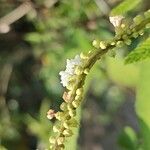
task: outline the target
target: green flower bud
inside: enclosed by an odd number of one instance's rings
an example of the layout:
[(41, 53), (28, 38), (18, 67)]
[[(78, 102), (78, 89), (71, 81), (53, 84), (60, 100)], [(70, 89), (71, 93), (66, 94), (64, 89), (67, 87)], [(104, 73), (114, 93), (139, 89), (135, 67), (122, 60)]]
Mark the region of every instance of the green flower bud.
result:
[(51, 144), (55, 144), (56, 143), (56, 139), (54, 137), (50, 137), (49, 140), (49, 141)]
[(138, 34), (142, 36), (144, 34), (144, 30), (140, 30), (139, 32), (140, 33)]
[(66, 111), (67, 109), (67, 103), (63, 102), (60, 106), (60, 108), (62, 111)]
[(81, 95), (83, 92), (83, 88), (78, 88), (76, 91), (77, 96), (78, 95)]
[(71, 91), (72, 89), (73, 91), (74, 85), (73, 83), (69, 83), (66, 87), (67, 89)]
[(50, 145), (50, 150), (54, 150), (55, 148), (55, 146), (54, 145)]
[(89, 58), (88, 55), (82, 52), (81, 53), (80, 55), (81, 59), (88, 59)]
[(65, 121), (63, 124), (64, 127), (68, 129), (69, 129), (69, 125), (68, 121)]
[(67, 108), (69, 111), (73, 109), (73, 106), (70, 102), (68, 105), (67, 103)]
[(90, 69), (88, 68), (87, 67), (84, 71), (85, 74), (89, 74)]
[(55, 115), (56, 119), (61, 120), (63, 119), (64, 115), (64, 113), (62, 112), (57, 112)]
[(118, 41), (117, 43), (117, 47), (122, 47), (124, 45), (123, 41)]
[(69, 120), (69, 123), (70, 127), (77, 127), (78, 125), (78, 123), (76, 119), (74, 118), (73, 118)]
[(79, 101), (75, 100), (72, 102), (72, 104), (75, 108), (79, 107), (80, 103)]
[(105, 41), (101, 41), (99, 45), (101, 49), (106, 49), (107, 45)]
[(69, 137), (73, 135), (73, 132), (71, 130), (67, 129), (66, 128), (63, 132), (63, 135), (67, 137)]
[(75, 70), (75, 74), (78, 75), (82, 74), (83, 72), (83, 68), (80, 66), (76, 66)]
[(125, 28), (127, 26), (125, 24), (121, 24), (121, 28)]
[(131, 40), (130, 39), (126, 39), (124, 42), (126, 43), (124, 44), (130, 45), (131, 44)]
[(116, 44), (115, 41), (113, 41), (109, 44), (111, 45), (112, 45), (112, 46)]
[(53, 127), (53, 131), (56, 132), (60, 132), (60, 127), (58, 125), (54, 125)]
[(65, 139), (64, 137), (58, 137), (57, 142), (58, 145), (62, 145), (64, 143)]
[(136, 25), (139, 25), (144, 19), (142, 15), (137, 15), (133, 20)]
[(135, 38), (139, 37), (138, 36), (138, 33), (136, 32), (135, 32), (131, 35)]
[(99, 48), (99, 41), (97, 40), (93, 40), (92, 44), (95, 48)]
[(76, 116), (76, 111), (74, 110), (69, 110), (69, 115), (72, 117)]

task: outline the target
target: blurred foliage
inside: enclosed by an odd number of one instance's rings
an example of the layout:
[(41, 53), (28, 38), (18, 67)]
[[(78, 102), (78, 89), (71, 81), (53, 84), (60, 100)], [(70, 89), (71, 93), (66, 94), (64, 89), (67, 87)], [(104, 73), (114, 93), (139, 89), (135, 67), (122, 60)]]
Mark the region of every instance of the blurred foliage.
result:
[(150, 45), (150, 38), (147, 39), (142, 43), (128, 55), (125, 60), (126, 63), (131, 63), (146, 59), (150, 57), (150, 47), (149, 49)]
[(141, 67), (140, 72), (140, 76), (138, 85), (137, 89), (137, 93), (136, 110), (137, 114), (139, 118), (141, 130), (141, 148), (145, 150), (150, 149), (150, 145), (149, 141), (150, 137), (150, 118), (149, 120), (150, 112), (149, 106), (150, 104), (149, 98), (150, 92), (150, 87), (149, 89), (150, 83), (150, 72), (149, 68), (150, 66), (150, 62), (148, 59), (147, 61), (143, 61), (140, 66)]
[[(7, 149), (14, 150), (32, 150), (37, 148), (42, 150), (49, 146), (48, 139), (50, 135), (53, 122), (50, 122), (46, 117), (47, 110), (52, 106), (57, 110), (61, 100), (62, 91), (62, 87), (59, 82), (59, 71), (63, 69), (65, 64), (66, 58), (70, 58), (81, 51), (85, 52), (92, 48), (90, 43), (94, 39), (110, 39), (114, 33), (112, 25), (108, 22), (108, 12), (117, 4), (121, 2), (120, 0), (103, 0), (98, 3), (97, 0), (60, 0), (34, 0), (32, 1), (34, 8), (28, 14), (12, 24), (8, 33), (4, 34), (0, 34), (0, 69), (1, 67), (0, 76), (0, 144), (4, 145)], [(139, 67), (134, 65), (123, 65), (123, 58), (115, 59), (108, 57), (103, 59), (101, 63), (97, 63), (92, 70), (87, 80), (86, 91), (88, 91), (89, 95), (87, 99), (95, 98), (97, 104), (103, 113), (94, 118), (106, 128), (113, 120), (119, 108), (123, 105), (126, 94), (124, 88), (135, 88), (139, 75)], [(0, 0), (0, 17), (1, 17), (9, 13), (23, 3), (23, 0)], [(78, 133), (68, 143), (68, 150), (75, 149), (75, 145), (81, 149), (80, 145), (76, 145)], [(123, 6), (125, 11), (135, 8), (139, 0), (134, 0), (131, 6)], [(136, 41), (131, 47), (122, 49), (123, 55), (127, 53), (135, 47), (139, 41)], [(129, 132), (125, 130), (125, 133), (129, 140), (129, 145), (134, 134), (129, 128)], [(81, 114), (89, 116), (89, 123), (94, 117), (90, 118), (90, 114), (84, 106)], [(147, 1), (134, 11), (139, 11), (148, 7), (149, 2)], [(82, 130), (82, 126), (76, 130)], [(6, 149), (1, 146), (0, 150)], [(79, 121), (81, 116), (79, 115)]]

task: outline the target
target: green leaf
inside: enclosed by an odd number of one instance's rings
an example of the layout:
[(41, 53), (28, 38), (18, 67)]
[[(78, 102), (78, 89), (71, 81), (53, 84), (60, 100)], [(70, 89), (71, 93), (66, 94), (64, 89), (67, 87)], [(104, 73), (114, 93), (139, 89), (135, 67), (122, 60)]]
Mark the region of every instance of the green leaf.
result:
[(138, 116), (140, 124), (141, 129), (141, 133), (142, 139), (141, 138), (142, 146), (142, 150), (150, 150), (150, 62), (149, 60), (142, 62), (141, 68), (139, 82), (137, 89), (137, 93), (136, 108), (136, 112)]
[(127, 12), (132, 10), (143, 0), (125, 0), (122, 2), (113, 9), (112, 8), (111, 14), (112, 16), (119, 15), (123, 15), (127, 13)]
[(137, 144), (138, 142), (137, 137), (135, 132), (132, 128), (127, 126), (128, 127), (125, 127), (123, 131), (120, 133), (119, 137), (118, 142), (121, 147), (126, 150), (137, 150)]
[(125, 63), (127, 64), (139, 61), (146, 59), (150, 57), (150, 38), (147, 39), (143, 42), (140, 44), (139, 45), (139, 46), (132, 51), (125, 59)]
[(139, 69), (135, 64), (131, 64), (125, 65), (123, 61), (123, 59), (119, 58), (115, 58), (107, 57), (106, 62), (107, 68), (106, 66), (108, 75), (112, 81), (120, 85), (126, 86), (129, 87), (135, 87), (137, 83), (139, 76)]

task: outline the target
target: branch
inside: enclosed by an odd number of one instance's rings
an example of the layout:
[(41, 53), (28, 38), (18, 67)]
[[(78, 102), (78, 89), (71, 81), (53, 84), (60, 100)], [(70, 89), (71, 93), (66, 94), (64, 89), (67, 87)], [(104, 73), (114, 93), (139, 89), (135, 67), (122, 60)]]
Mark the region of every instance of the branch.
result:
[(26, 1), (28, 2), (25, 2), (18, 7), (14, 10), (5, 16), (1, 18), (0, 19), (0, 33), (7, 33), (10, 29), (10, 25), (25, 15), (30, 11), (33, 9), (33, 5), (30, 1)]

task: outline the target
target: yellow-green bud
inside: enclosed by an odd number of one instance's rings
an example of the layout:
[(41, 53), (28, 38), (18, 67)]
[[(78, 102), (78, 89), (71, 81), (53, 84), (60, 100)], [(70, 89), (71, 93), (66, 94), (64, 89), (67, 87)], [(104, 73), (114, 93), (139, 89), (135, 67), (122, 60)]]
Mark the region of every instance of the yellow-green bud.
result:
[(131, 40), (130, 39), (126, 39), (124, 42), (126, 43), (124, 44), (130, 45), (131, 44)]
[(67, 109), (67, 103), (63, 102), (60, 106), (60, 109), (64, 111), (68, 110)]
[(88, 68), (87, 67), (84, 71), (85, 74), (89, 74), (90, 69)]
[(138, 34), (142, 36), (144, 34), (144, 30), (140, 30), (139, 32), (140, 33)]
[(81, 99), (81, 95), (76, 95), (75, 98), (75, 100), (80, 100)]
[(112, 45), (112, 46), (116, 44), (115, 41), (113, 41), (109, 44), (111, 45)]
[(54, 137), (50, 137), (49, 140), (49, 141), (51, 144), (55, 144), (56, 140)]
[(65, 121), (63, 124), (64, 127), (68, 129), (69, 129), (69, 125), (68, 121)]
[(63, 116), (64, 118), (64, 113), (62, 112), (57, 112), (55, 115), (56, 119), (61, 120), (62, 120)]
[(80, 57), (83, 59), (88, 59), (88, 55), (82, 52), (81, 51)]
[(121, 24), (121, 28), (125, 28), (127, 26), (125, 24)]
[(80, 103), (79, 101), (75, 100), (72, 102), (72, 104), (75, 108), (79, 107)]
[(64, 143), (65, 139), (64, 137), (58, 137), (57, 142), (58, 145), (60, 145)]
[(106, 49), (107, 45), (105, 41), (101, 41), (99, 45), (101, 49)]
[(74, 110), (69, 110), (69, 115), (72, 117), (76, 116), (76, 111)]
[(78, 123), (75, 118), (73, 118), (69, 120), (69, 123), (71, 127), (77, 127), (78, 125)]
[(73, 107), (71, 103), (69, 103), (68, 105), (67, 103), (67, 108), (69, 111), (73, 109)]
[(131, 35), (135, 38), (139, 37), (138, 36), (138, 33), (136, 32), (135, 32)]
[(73, 90), (74, 86), (74, 84), (72, 83), (70, 83), (65, 87), (69, 90)]
[(95, 48), (99, 48), (99, 41), (97, 40), (93, 40), (92, 44)]
[(83, 68), (80, 66), (76, 66), (75, 69), (75, 74), (78, 75), (79, 75), (83, 73)]
[(79, 95), (81, 95), (83, 92), (83, 88), (81, 88), (83, 87), (79, 88), (76, 90), (76, 94)]
[(118, 47), (122, 47), (124, 43), (122, 42), (124, 41), (118, 41), (117, 44)]
[(63, 135), (67, 137), (69, 137), (73, 135), (72, 131), (68, 129), (66, 129), (63, 131)]
[(56, 125), (53, 126), (53, 131), (55, 132), (59, 132), (60, 131), (60, 127)]

